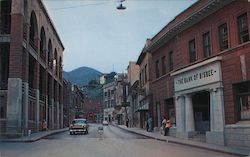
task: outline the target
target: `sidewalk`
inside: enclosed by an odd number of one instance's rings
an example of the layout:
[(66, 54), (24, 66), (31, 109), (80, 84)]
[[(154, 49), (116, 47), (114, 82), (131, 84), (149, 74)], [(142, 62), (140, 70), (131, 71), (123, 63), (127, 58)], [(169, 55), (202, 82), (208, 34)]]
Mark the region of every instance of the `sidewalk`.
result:
[(171, 143), (175, 143), (184, 145), (191, 146), (204, 149), (215, 151), (232, 154), (239, 155), (247, 156), (250, 155), (250, 149), (241, 148), (229, 147), (216, 145), (200, 142), (188, 140), (172, 137), (168, 136), (164, 136), (158, 133), (152, 132), (148, 132), (145, 130), (138, 128), (127, 128), (126, 126), (122, 125), (114, 125), (121, 129), (137, 134), (141, 135), (154, 139)]
[(55, 130), (43, 131), (36, 133), (34, 133), (29, 136), (26, 136), (18, 138), (0, 139), (0, 142), (34, 142), (39, 140), (44, 137), (54, 134), (67, 131), (68, 129), (69, 128), (64, 128), (62, 129)]

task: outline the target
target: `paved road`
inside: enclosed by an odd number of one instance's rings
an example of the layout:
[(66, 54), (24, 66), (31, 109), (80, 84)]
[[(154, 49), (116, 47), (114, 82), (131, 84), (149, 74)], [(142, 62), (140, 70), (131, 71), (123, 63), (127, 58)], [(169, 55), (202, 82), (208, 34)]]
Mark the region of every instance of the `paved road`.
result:
[(71, 135), (67, 132), (49, 136), (39, 141), (32, 143), (0, 143), (0, 157), (183, 157), (232, 157), (232, 155), (215, 152), (210, 151), (192, 147), (169, 143), (164, 142), (146, 138), (146, 137), (134, 134), (127, 132), (115, 127), (111, 126), (104, 126), (104, 135), (100, 139), (97, 129), (99, 125), (90, 125), (89, 135)]

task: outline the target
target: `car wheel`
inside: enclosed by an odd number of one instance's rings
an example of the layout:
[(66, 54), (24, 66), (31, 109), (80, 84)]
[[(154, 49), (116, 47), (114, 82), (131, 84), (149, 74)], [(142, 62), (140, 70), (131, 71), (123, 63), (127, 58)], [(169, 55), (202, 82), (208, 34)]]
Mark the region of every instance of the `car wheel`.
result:
[(88, 134), (88, 128), (86, 131), (86, 134)]
[(70, 132), (70, 135), (72, 135), (72, 132)]

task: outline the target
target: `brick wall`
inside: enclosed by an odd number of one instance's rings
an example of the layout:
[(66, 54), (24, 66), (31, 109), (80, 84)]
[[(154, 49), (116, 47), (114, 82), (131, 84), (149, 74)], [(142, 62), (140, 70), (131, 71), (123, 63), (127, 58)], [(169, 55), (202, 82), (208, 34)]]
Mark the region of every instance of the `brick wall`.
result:
[[(250, 78), (249, 70), (250, 64), (249, 58), (250, 60), (249, 48), (250, 42), (239, 45), (237, 21), (237, 17), (242, 14), (246, 12), (248, 13), (248, 25), (250, 29), (250, 17), (249, 13), (250, 9), (250, 4), (246, 1), (236, 1), (226, 6), (218, 11), (207, 17), (203, 20), (184, 31), (180, 33), (171, 40), (158, 49), (152, 52), (152, 60), (150, 66), (151, 71), (150, 73), (152, 80), (152, 88), (154, 104), (159, 101), (163, 107), (164, 99), (174, 96), (174, 88), (173, 79), (169, 75), (156, 78), (155, 73), (155, 63), (157, 59), (161, 62), (162, 55), (167, 57), (169, 52), (173, 50), (174, 56), (174, 71), (194, 64), (208, 59), (203, 56), (203, 46), (202, 35), (207, 32), (210, 31), (211, 51), (211, 57), (219, 55), (223, 56), (222, 65), (222, 75), (224, 90), (225, 116), (226, 124), (231, 124), (237, 121), (236, 115), (235, 104), (233, 93), (233, 84), (243, 81), (241, 70), (240, 55), (245, 55), (247, 72), (247, 80), (249, 80)], [(228, 26), (229, 49), (221, 52), (219, 46), (218, 27), (226, 21)], [(197, 61), (193, 63), (189, 63), (189, 53), (188, 44), (191, 39), (195, 39), (196, 50), (197, 56)], [(192, 8), (189, 8), (188, 11), (192, 11)], [(156, 111), (154, 111), (154, 115), (156, 116)], [(179, 15), (176, 17), (180, 17), (183, 15)], [(155, 117), (155, 125), (157, 119)], [(195, 7), (196, 5), (192, 6)], [(160, 64), (161, 69), (161, 63)]]

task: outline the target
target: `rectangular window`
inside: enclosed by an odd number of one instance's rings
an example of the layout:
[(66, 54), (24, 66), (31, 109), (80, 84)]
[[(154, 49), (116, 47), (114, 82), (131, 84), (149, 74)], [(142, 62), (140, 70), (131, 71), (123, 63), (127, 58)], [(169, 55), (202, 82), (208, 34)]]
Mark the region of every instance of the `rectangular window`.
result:
[(140, 87), (142, 87), (142, 74), (141, 72), (139, 78), (140, 76), (139, 80), (140, 78)]
[(172, 71), (173, 69), (173, 52), (172, 50), (169, 54), (169, 71)]
[(6, 118), (6, 105), (7, 101), (6, 103), (5, 98), (4, 96), (0, 96), (0, 119), (2, 119)]
[(219, 38), (220, 50), (222, 51), (226, 49), (228, 49), (228, 31), (227, 24), (225, 23), (220, 26), (219, 27)]
[(145, 80), (145, 84), (148, 80), (146, 79), (148, 79), (147, 74), (147, 63), (144, 68), (144, 73), (145, 77), (144, 75)]
[(238, 26), (239, 38), (239, 42), (240, 44), (245, 42), (249, 41), (248, 25), (247, 14), (248, 13), (244, 13), (244, 14), (238, 17), (237, 20)]
[(167, 57), (163, 56), (161, 59), (162, 67), (162, 75), (166, 74), (166, 65), (165, 61), (166, 59), (165, 58)]
[(0, 3), (0, 14), (1, 14), (0, 19), (1, 23), (0, 21), (0, 34), (10, 34), (11, 26), (11, 0), (4, 0), (6, 1), (1, 0)]
[(156, 78), (158, 78), (160, 74), (158, 73), (160, 72), (159, 69), (159, 61), (158, 59), (155, 63), (155, 70)]
[(248, 82), (241, 83), (237, 85), (236, 86), (237, 102), (237, 107), (239, 110), (238, 109), (239, 117), (238, 115), (240, 121), (241, 120), (250, 120), (250, 84), (249, 80)]
[(145, 69), (142, 69), (142, 87), (145, 83), (144, 70)]
[(204, 33), (203, 36), (203, 47), (204, 57), (209, 57), (211, 55), (210, 40), (210, 33), (208, 32), (206, 33)]
[(195, 39), (194, 39), (190, 41), (189, 42), (189, 59), (190, 63), (196, 61), (196, 56), (195, 43)]

